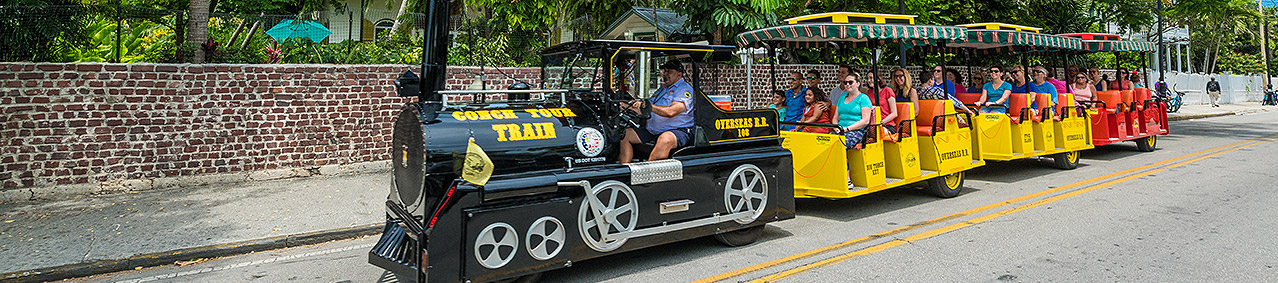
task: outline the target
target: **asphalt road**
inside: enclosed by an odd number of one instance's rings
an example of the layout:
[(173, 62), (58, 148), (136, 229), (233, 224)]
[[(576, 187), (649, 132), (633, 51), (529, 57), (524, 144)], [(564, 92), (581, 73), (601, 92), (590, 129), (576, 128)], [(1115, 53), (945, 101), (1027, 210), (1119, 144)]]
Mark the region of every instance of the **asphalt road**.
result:
[[(542, 279), (547, 282), (673, 282), (706, 280), (812, 282), (879, 281), (926, 282), (964, 281), (1049, 282), (1141, 281), (1146, 282), (1194, 282), (1211, 281), (1278, 282), (1278, 245), (1273, 240), (1278, 233), (1277, 189), (1278, 112), (1173, 122), (1173, 134), (1159, 139), (1156, 152), (1139, 153), (1131, 142), (1084, 151), (1079, 169), (1065, 171), (1050, 167), (1048, 161), (1025, 160), (992, 164), (970, 171), (963, 196), (940, 200), (920, 190), (896, 189), (848, 200), (798, 200), (799, 218), (769, 225), (758, 243), (743, 247), (728, 248), (707, 237), (578, 263), (569, 268), (548, 272)], [(372, 237), (77, 279), (98, 282), (395, 282), (395, 277), (365, 262), (367, 252), (377, 239)]]

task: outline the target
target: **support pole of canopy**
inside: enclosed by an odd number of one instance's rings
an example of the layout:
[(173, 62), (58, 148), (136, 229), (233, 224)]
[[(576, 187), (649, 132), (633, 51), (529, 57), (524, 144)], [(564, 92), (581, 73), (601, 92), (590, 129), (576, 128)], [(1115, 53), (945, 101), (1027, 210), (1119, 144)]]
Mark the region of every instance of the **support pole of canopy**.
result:
[[(899, 59), (899, 64), (901, 68), (905, 68), (907, 64), (906, 47), (904, 43), (899, 45), (899, 54), (898, 52)], [(905, 4), (905, 0), (898, 0), (898, 14), (904, 15), (906, 13)]]
[(777, 92), (777, 77), (776, 70), (778, 67), (778, 60), (775, 48), (770, 44), (764, 41), (763, 45), (767, 48), (769, 57), (772, 64), (770, 71), (770, 81), (771, 91), (766, 97), (770, 97), (771, 94)]
[(1072, 82), (1075, 79), (1068, 72), (1069, 63), (1067, 62), (1065, 54), (1058, 51), (1057, 53), (1057, 57), (1064, 66), (1064, 72), (1065, 74), (1061, 77), (1066, 78), (1065, 82), (1066, 88), (1066, 93), (1072, 93)]
[[(967, 49), (965, 53), (964, 52), (965, 57), (965, 61), (967, 66), (967, 70), (969, 82), (969, 84), (974, 81), (974, 79), (972, 69), (974, 64), (972, 64), (972, 55), (973, 51), (971, 49)], [(956, 93), (960, 91), (956, 89)], [(976, 87), (980, 87), (982, 86), (978, 86)], [(967, 91), (962, 91), (965, 92)]]
[[(878, 65), (881, 54), (878, 41), (870, 40), (870, 46), (873, 52), (871, 61), (873, 75), (874, 79), (870, 83), (869, 89), (870, 88), (873, 95), (871, 100), (874, 105), (881, 107), (888, 107), (886, 106), (879, 105), (878, 93), (880, 89), (879, 84), (880, 78)], [(842, 82), (845, 78), (838, 78), (838, 82)], [(839, 104), (843, 102), (835, 102)], [(864, 81), (864, 76), (861, 80)]]
[(1163, 15), (1164, 10), (1163, 1), (1159, 0), (1157, 2), (1158, 18), (1158, 24), (1157, 31), (1159, 32), (1158, 37), (1158, 42), (1159, 62), (1155, 65), (1159, 70), (1159, 82), (1165, 81), (1165, 71), (1166, 67), (1162, 58), (1166, 57), (1166, 49), (1164, 41), (1164, 33), (1163, 26), (1164, 22)]

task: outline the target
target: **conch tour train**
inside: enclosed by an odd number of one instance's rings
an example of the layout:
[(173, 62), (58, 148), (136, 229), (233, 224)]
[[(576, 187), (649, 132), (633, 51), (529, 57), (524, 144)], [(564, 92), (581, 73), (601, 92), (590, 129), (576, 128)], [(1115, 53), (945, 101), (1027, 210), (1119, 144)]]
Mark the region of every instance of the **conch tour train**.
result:
[[(505, 90), (444, 90), (449, 1), (430, 1), (421, 77), (407, 71), (396, 83), (399, 95), (418, 98), (402, 106), (394, 124), (391, 189), (387, 199), (385, 232), (369, 254), (369, 262), (404, 279), (435, 282), (472, 282), (529, 280), (548, 270), (571, 267), (574, 262), (710, 235), (730, 247), (754, 243), (766, 223), (795, 218), (795, 198), (848, 198), (896, 187), (920, 186), (941, 197), (955, 197), (962, 191), (965, 171), (992, 162), (1038, 157), (1050, 158), (1064, 170), (1078, 166), (1078, 151), (1122, 141), (1136, 141), (1140, 150), (1153, 151), (1156, 136), (1168, 134), (1164, 104), (1144, 88), (1084, 89), (1048, 92), (1033, 88), (1041, 81), (1021, 69), (1021, 93), (998, 88), (974, 93), (956, 89), (937, 72), (939, 86), (916, 93), (904, 68), (880, 74), (876, 55), (874, 77), (839, 76), (840, 93), (801, 91), (802, 81), (785, 84), (779, 80), (796, 76), (777, 73), (776, 53), (787, 48), (834, 49), (894, 47), (902, 43), (912, 52), (1041, 55), (1153, 51), (1152, 44), (1120, 40), (1108, 34), (1047, 35), (1031, 27), (992, 23), (952, 26), (914, 25), (912, 16), (832, 12), (789, 19), (782, 25), (737, 34), (736, 46), (607, 40), (569, 42), (543, 50), (541, 80), (535, 88), (521, 82)], [(773, 60), (767, 80), (776, 99), (796, 108), (785, 109), (740, 109), (718, 92), (716, 65), (732, 61), (738, 48), (764, 49)], [(879, 101), (893, 88), (879, 83), (878, 74), (908, 85), (888, 100)], [(823, 119), (813, 112), (829, 110), (833, 117)], [(992, 66), (989, 71), (1009, 72), (1011, 68)]]

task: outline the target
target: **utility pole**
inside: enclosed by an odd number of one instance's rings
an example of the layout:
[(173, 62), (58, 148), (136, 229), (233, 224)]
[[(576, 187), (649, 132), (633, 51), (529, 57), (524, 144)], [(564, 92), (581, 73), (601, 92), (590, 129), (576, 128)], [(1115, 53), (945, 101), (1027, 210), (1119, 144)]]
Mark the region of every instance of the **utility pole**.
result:
[(1271, 54), (1269, 49), (1268, 20), (1268, 16), (1264, 11), (1263, 0), (1258, 2), (1258, 7), (1261, 16), (1260, 23), (1261, 27), (1260, 32), (1264, 39), (1263, 48), (1265, 64), (1264, 79), (1266, 87), (1266, 90), (1273, 89), (1270, 71), (1271, 67)]
[(1158, 61), (1156, 65), (1159, 70), (1159, 82), (1165, 82), (1165, 72), (1166, 68), (1164, 64), (1164, 58), (1166, 58), (1168, 54), (1166, 50), (1166, 46), (1164, 42), (1164, 24), (1163, 13), (1165, 12), (1162, 0), (1156, 0), (1158, 12), (1158, 24), (1157, 31), (1159, 32), (1158, 37)]

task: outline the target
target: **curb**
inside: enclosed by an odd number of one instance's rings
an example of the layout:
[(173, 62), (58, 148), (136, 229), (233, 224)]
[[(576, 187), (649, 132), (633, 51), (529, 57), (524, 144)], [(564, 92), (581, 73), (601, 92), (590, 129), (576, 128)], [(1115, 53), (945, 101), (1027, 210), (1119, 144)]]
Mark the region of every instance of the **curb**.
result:
[(389, 160), (345, 164), (338, 164), (304, 167), (249, 171), (233, 173), (134, 179), (119, 179), (100, 182), (5, 189), (0, 189), (0, 203), (4, 203), (88, 196), (100, 194), (114, 194), (128, 192), (137, 192), (162, 189), (185, 188), (205, 186), (231, 186), (254, 182), (317, 177), (336, 177), (360, 174), (379, 174), (391, 172)]
[(1176, 121), (1198, 119), (1223, 116), (1236, 115), (1236, 112), (1220, 112), (1216, 113), (1195, 114), (1183, 115), (1169, 116), (1167, 121)]
[(130, 270), (141, 268), (172, 264), (179, 261), (186, 261), (204, 258), (215, 258), (326, 242), (380, 234), (385, 224), (379, 223), (342, 228), (272, 237), (228, 243), (181, 249), (163, 252), (137, 255), (125, 258), (102, 260), (20, 271), (0, 274), (0, 282), (46, 282)]

